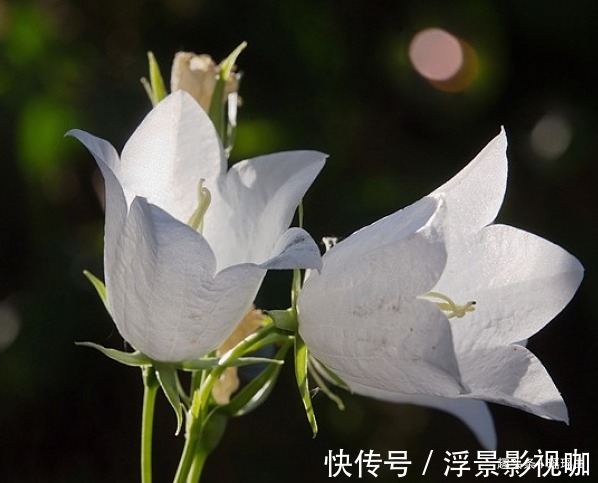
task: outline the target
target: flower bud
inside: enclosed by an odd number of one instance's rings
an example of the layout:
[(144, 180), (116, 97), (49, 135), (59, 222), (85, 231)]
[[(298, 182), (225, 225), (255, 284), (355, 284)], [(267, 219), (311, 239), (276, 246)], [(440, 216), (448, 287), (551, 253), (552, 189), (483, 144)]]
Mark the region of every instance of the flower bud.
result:
[[(172, 67), (171, 76), (171, 91), (174, 92), (180, 89), (189, 92), (196, 100), (206, 112), (209, 112), (211, 102), (221, 70), (222, 64), (216, 65), (212, 58), (208, 55), (204, 54), (198, 55), (191, 52), (178, 52), (175, 56)], [(237, 92), (239, 83), (237, 75), (230, 75), (225, 85), (222, 102), (224, 103), (228, 95), (232, 93)]]
[[(261, 311), (252, 306), (231, 334), (216, 351), (219, 357), (224, 354), (261, 327), (263, 319), (263, 315)], [(219, 379), (214, 385), (212, 389), (212, 395), (218, 404), (223, 405), (230, 403), (230, 397), (239, 387), (240, 383), (237, 374), (237, 367), (229, 367), (224, 371)]]

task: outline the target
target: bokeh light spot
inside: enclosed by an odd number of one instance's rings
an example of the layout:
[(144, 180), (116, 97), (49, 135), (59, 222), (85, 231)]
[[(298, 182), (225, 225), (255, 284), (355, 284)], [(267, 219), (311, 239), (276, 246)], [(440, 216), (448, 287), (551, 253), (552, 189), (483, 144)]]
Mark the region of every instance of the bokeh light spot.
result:
[(411, 42), (409, 49), (409, 57), (416, 71), (421, 75), (427, 79), (435, 81), (444, 81), (448, 80), (456, 75), (462, 66), (464, 57), (462, 48), (457, 38), (451, 34), (441, 29), (436, 28), (432, 28), (421, 31), (415, 35)]
[(563, 115), (551, 113), (544, 116), (537, 122), (532, 131), (530, 138), (531, 147), (536, 155), (548, 161), (556, 160), (563, 155), (570, 145), (572, 137), (572, 125)]
[(64, 133), (77, 124), (76, 117), (72, 107), (48, 96), (29, 99), (21, 110), (21, 116), (18, 128), (18, 149), (19, 157), (27, 173), (36, 178), (46, 178), (60, 166), (69, 160), (68, 153), (76, 144), (64, 142)]
[(418, 32), (413, 38), (409, 46), (409, 58), (416, 72), (431, 83), (438, 90), (449, 92), (456, 92), (464, 90), (469, 87), (478, 74), (478, 58), (474, 49), (466, 42), (445, 30), (437, 28), (430, 28)]

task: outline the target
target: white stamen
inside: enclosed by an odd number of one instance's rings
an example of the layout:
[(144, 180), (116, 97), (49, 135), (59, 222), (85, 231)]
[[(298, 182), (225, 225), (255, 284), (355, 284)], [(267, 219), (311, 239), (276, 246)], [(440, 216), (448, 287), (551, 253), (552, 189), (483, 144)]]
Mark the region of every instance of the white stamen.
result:
[(205, 179), (201, 178), (198, 185), (198, 205), (194, 212), (191, 216), (189, 220), (188, 225), (200, 233), (202, 233), (203, 227), (203, 219), (206, 212), (210, 204), (211, 200), (211, 193), (207, 188), (203, 186)]
[(426, 296), (442, 300), (442, 302), (434, 302), (442, 311), (446, 313), (447, 318), (462, 318), (468, 313), (475, 311), (476, 301), (470, 301), (462, 305), (456, 303), (451, 299), (447, 296), (441, 293), (437, 292), (427, 292)]

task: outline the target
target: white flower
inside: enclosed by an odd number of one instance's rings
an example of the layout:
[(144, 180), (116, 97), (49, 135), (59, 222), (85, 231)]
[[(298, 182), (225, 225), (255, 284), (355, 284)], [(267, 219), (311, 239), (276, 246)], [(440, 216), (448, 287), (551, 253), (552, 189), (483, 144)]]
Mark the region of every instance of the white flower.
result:
[(567, 421), (567, 409), (550, 376), (535, 355), (525, 348), (525, 341), (541, 329), (565, 307), (576, 291), (583, 276), (583, 268), (577, 259), (551, 242), (510, 226), (492, 225), (504, 198), (507, 173), (506, 138), (504, 130), (468, 165), (451, 180), (420, 201), (355, 233), (332, 248), (324, 255), (322, 273), (311, 272), (299, 297), (299, 331), (314, 356), (339, 375), (354, 392), (388, 401), (413, 403), (443, 409), (461, 418), (474, 432), (483, 446), (491, 448), (497, 444), (494, 426), (485, 401), (509, 405), (546, 418)]
[[(108, 309), (121, 335), (136, 349), (155, 360), (177, 362), (198, 358), (215, 349), (224, 341), (250, 307), (267, 270), (303, 267), (320, 268), (321, 262), (317, 246), (305, 231), (298, 228), (287, 229), (298, 203), (324, 164), (325, 155), (309, 151), (280, 153), (240, 162), (227, 171), (226, 161), (212, 123), (197, 103), (186, 93), (180, 91), (167, 97), (150, 112), (126, 144), (120, 157), (108, 142), (78, 130), (68, 133), (79, 139), (94, 156), (105, 180), (106, 192), (106, 214), (104, 259)], [(211, 202), (204, 215), (198, 217), (198, 192), (204, 209), (211, 194)], [(201, 234), (186, 223), (193, 217), (202, 230)]]

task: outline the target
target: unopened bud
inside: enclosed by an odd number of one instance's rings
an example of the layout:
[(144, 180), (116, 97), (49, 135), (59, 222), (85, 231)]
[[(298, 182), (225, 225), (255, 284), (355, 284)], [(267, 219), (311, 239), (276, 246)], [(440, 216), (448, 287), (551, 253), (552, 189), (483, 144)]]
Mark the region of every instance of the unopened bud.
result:
[[(264, 316), (261, 311), (252, 306), (241, 321), (236, 327), (232, 333), (221, 345), (216, 352), (219, 357), (227, 352), (243, 340), (261, 327)], [(229, 403), (231, 395), (239, 388), (240, 382), (238, 378), (236, 367), (229, 367), (223, 371), (222, 375), (212, 388), (212, 395), (218, 404), (224, 405)]]
[[(171, 91), (184, 90), (191, 94), (206, 112), (209, 112), (212, 99), (221, 70), (221, 65), (216, 65), (212, 58), (208, 55), (204, 54), (198, 55), (191, 52), (180, 52), (175, 55), (172, 67), (171, 76)], [(238, 91), (238, 79), (236, 75), (230, 75), (225, 85), (222, 103), (226, 101), (228, 94), (233, 93)]]

